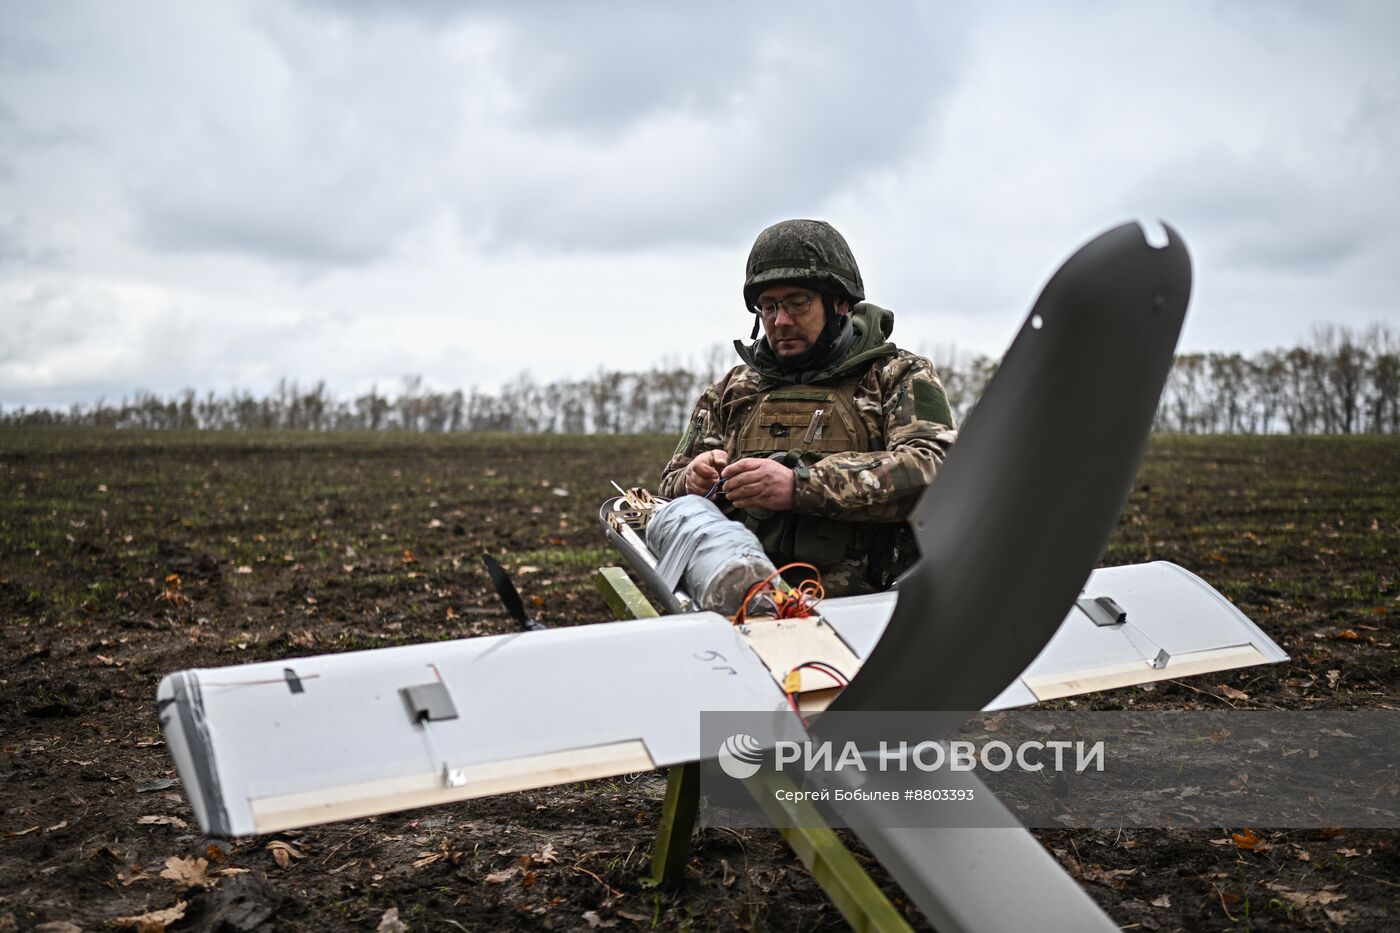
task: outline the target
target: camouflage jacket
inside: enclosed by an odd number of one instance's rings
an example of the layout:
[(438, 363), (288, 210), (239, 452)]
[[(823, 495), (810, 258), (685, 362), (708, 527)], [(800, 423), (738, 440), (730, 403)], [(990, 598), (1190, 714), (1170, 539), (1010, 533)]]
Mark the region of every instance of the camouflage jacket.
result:
[[(941, 383), (929, 360), (897, 348), (886, 340), (893, 329), (893, 313), (864, 301), (851, 310), (855, 339), (844, 360), (805, 383), (815, 385), (853, 381), (852, 402), (869, 440), (867, 449), (833, 452), (797, 470), (793, 516), (809, 516), (846, 525), (903, 524), (922, 490), (931, 482), (957, 434)], [(762, 397), (792, 381), (780, 372), (764, 367), (754, 353), (758, 345), (735, 344), (745, 362), (708, 387), (699, 400), (676, 451), (664, 469), (659, 493), (670, 498), (685, 494), (685, 467), (704, 450), (724, 448), (733, 460), (740, 452), (740, 434)], [(868, 563), (885, 561), (905, 565), (912, 559), (910, 541), (902, 556), (888, 553), (890, 545), (859, 535), (840, 562), (845, 568), (873, 580)], [(858, 592), (880, 587), (886, 581), (835, 586), (836, 592)], [(776, 553), (763, 533), (759, 533), (774, 560), (785, 560), (802, 554)], [(795, 534), (819, 527), (819, 523), (799, 522)], [(837, 569), (833, 561), (822, 569), (828, 578)], [(730, 508), (732, 516), (743, 521), (747, 516)], [(904, 567), (884, 568), (896, 573)]]

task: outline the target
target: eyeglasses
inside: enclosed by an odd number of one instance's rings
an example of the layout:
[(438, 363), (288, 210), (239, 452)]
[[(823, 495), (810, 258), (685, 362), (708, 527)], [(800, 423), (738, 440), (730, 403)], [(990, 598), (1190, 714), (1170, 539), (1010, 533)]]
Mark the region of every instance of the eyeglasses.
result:
[(775, 319), (780, 309), (786, 309), (790, 317), (797, 318), (808, 311), (817, 297), (817, 293), (807, 292), (798, 292), (779, 300), (759, 300), (752, 306), (752, 310), (759, 314), (766, 322)]

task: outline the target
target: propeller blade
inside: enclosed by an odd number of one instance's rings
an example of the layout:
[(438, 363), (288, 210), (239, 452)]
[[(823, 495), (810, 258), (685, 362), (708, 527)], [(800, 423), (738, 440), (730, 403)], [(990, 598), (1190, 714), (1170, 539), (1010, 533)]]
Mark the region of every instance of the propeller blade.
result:
[(1173, 357), (1191, 291), (1191, 262), (1181, 237), (1169, 227), (1167, 245), (1151, 246), (1138, 223), (1128, 223), (1105, 232), (1072, 255), (1047, 283), (932, 484), (923, 495), (910, 517), (923, 557), (899, 580), (897, 606), (877, 645), (832, 710), (979, 710), (1024, 671), (1053, 635), (1106, 546), (1131, 487)]

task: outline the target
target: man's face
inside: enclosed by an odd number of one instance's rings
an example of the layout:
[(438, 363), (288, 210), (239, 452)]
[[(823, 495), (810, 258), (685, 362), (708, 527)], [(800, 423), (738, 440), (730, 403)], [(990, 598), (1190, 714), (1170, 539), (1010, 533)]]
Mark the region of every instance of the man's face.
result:
[[(764, 313), (760, 315), (764, 332), (774, 353), (781, 357), (795, 356), (808, 350), (814, 345), (825, 326), (825, 310), (822, 297), (812, 290), (798, 286), (776, 285), (761, 292), (756, 303), (761, 307), (777, 304), (775, 313)], [(847, 314), (849, 309), (845, 301), (838, 301), (835, 311), (839, 314)], [(810, 299), (805, 308), (795, 312), (791, 306), (800, 305), (804, 299)]]

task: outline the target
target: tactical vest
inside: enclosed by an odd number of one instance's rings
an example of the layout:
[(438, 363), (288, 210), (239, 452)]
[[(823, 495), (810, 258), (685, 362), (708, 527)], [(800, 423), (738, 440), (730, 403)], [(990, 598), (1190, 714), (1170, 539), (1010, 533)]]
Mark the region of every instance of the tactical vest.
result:
[[(813, 464), (834, 453), (871, 450), (871, 437), (854, 404), (854, 390), (864, 373), (857, 373), (832, 384), (780, 386), (759, 393), (756, 403), (740, 428), (735, 459), (764, 455), (794, 469), (805, 480)], [(805, 561), (820, 567), (832, 565), (850, 551), (868, 549), (878, 526), (873, 523), (846, 522), (820, 516), (754, 508), (744, 512), (744, 522), (757, 535), (769, 555), (779, 566), (790, 561)]]

